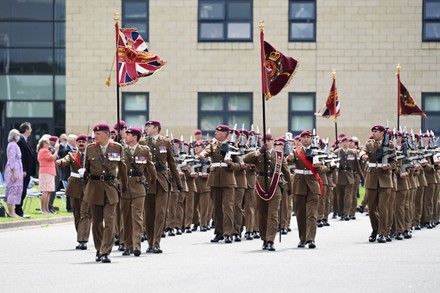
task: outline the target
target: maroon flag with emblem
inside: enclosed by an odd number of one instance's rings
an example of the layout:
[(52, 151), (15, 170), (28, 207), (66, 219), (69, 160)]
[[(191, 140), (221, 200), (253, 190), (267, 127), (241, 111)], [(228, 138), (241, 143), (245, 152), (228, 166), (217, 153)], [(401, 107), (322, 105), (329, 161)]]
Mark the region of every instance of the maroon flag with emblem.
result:
[(262, 90), (266, 101), (270, 99), (271, 97), (276, 95), (286, 86), (287, 86), (298, 68), (298, 61), (291, 57), (285, 55), (277, 50), (264, 40), (264, 33), (262, 30), (260, 33), (261, 54), (262, 74)]
[(426, 114), (417, 106), (412, 96), (404, 85), (400, 80), (400, 76), (398, 73), (398, 114), (399, 116), (406, 115), (419, 115), (425, 118), (426, 118)]

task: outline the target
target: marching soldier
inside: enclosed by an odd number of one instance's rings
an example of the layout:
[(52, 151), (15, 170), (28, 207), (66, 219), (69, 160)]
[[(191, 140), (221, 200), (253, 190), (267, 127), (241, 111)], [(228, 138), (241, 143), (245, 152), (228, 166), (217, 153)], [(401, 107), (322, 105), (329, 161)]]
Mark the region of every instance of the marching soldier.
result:
[[(200, 167), (194, 168), (198, 175), (195, 179), (195, 183), (199, 199), (200, 223), (200, 232), (206, 232), (209, 228), (210, 215), (212, 214), (211, 208), (211, 203), (210, 188), (207, 183), (208, 175), (208, 170), (209, 162), (206, 160), (200, 160)], [(199, 141), (194, 145), (196, 157), (204, 150), (205, 146), (203, 141)]]
[(234, 218), (233, 209), (235, 188), (237, 187), (234, 171), (239, 169), (240, 165), (236, 156), (228, 157), (229, 145), (227, 140), (230, 129), (227, 125), (217, 125), (215, 133), (215, 137), (216, 141), (210, 144), (198, 155), (202, 160), (206, 157), (210, 157), (212, 162), (208, 179), (208, 184), (211, 188), (211, 192), (214, 202), (215, 237), (210, 241), (215, 243), (224, 239), (226, 243), (232, 243), (232, 238)]
[(70, 197), (71, 206), (73, 211), (75, 228), (77, 232), (77, 240), (79, 244), (76, 247), (76, 249), (86, 250), (90, 232), (90, 214), (89, 205), (83, 200), (84, 196), (84, 190), (86, 183), (84, 176), (83, 177), (85, 169), (83, 168), (84, 162), (84, 154), (87, 143), (87, 135), (79, 135), (76, 140), (78, 150), (74, 151), (68, 152), (66, 156), (56, 162), (58, 166), (63, 167), (70, 166), (70, 173), (66, 190), (66, 194)]
[[(278, 227), (279, 219), (279, 212), (282, 192), (280, 186), (281, 172), (289, 185), (290, 186), (290, 173), (287, 167), (283, 154), (284, 143), (278, 139), (275, 144), (271, 134), (266, 134), (265, 139), (266, 143), (258, 150), (247, 154), (243, 157), (243, 161), (247, 164), (254, 164), (257, 174), (256, 190), (259, 196), (257, 199), (259, 211), (259, 224), (260, 236), (263, 241), (262, 250), (275, 251), (274, 241)], [(292, 193), (289, 187), (288, 189), (288, 194)]]
[(110, 263), (111, 261), (108, 257), (111, 252), (113, 244), (116, 207), (119, 200), (119, 192), (117, 184), (116, 177), (120, 179), (123, 193), (127, 188), (127, 172), (124, 157), (123, 147), (118, 143), (110, 141), (110, 130), (108, 125), (104, 124), (98, 124), (93, 129), (96, 143), (87, 145), (85, 159), (85, 168), (89, 178), (85, 191), (84, 201), (88, 203), (90, 207), (92, 222), (92, 232), (96, 250), (96, 261), (101, 261), (104, 263)]
[(149, 148), (138, 144), (142, 131), (140, 128), (127, 128), (125, 139), (127, 145), (124, 149), (128, 174), (128, 190), (122, 194), (120, 205), (121, 211), (122, 226), (124, 227), (121, 239), (125, 245), (125, 250), (122, 255), (129, 255), (132, 253), (136, 256), (140, 256), (141, 252), (141, 240), (143, 233), (143, 221), (144, 205), (146, 194), (147, 183), (148, 177), (150, 181), (155, 182), (157, 178), (156, 174), (156, 170), (152, 161), (152, 157)]
[[(150, 120), (145, 123), (145, 128), (147, 135), (147, 144), (150, 149), (158, 178), (155, 182), (151, 182), (150, 187), (147, 192), (145, 203), (146, 223), (146, 230), (148, 245), (147, 253), (162, 253), (160, 246), (161, 237), (164, 231), (168, 199), (170, 190), (171, 180), (175, 181), (180, 192), (183, 188), (175, 162), (171, 142), (164, 136), (160, 136), (161, 124), (158, 120)], [(169, 178), (170, 174), (172, 179)]]
[(297, 248), (304, 248), (307, 243), (309, 249), (314, 249), (316, 246), (315, 241), (317, 221), (318, 198), (322, 193), (322, 181), (318, 173), (321, 168), (325, 168), (318, 162), (313, 162), (313, 155), (311, 147), (312, 139), (312, 132), (308, 130), (305, 130), (300, 134), (302, 146), (295, 149), (292, 158), (296, 166), (294, 179), (293, 180), (293, 193), (295, 197), (297, 225), (300, 241)]
[[(393, 187), (392, 174), (391, 170), (396, 168), (396, 164), (395, 160), (391, 159), (387, 162), (387, 158), (389, 155), (389, 151), (394, 152), (394, 147), (391, 141), (386, 142), (387, 138), (384, 135), (388, 135), (384, 126), (380, 125), (372, 126), (372, 134), (373, 138), (368, 140), (359, 154), (362, 160), (368, 161), (368, 167), (365, 180), (366, 195), (368, 198), (369, 216), (371, 225), (373, 230), (369, 238), (369, 242), (375, 242), (377, 239), (379, 243), (386, 243), (385, 237), (388, 233), (388, 204), (391, 194), (391, 188)], [(379, 238), (376, 238), (379, 233)]]
[(338, 203), (339, 213), (341, 217), (341, 220), (349, 221), (352, 210), (353, 190), (353, 186), (355, 182), (354, 173), (354, 169), (358, 173), (362, 172), (359, 163), (357, 159), (357, 154), (356, 150), (349, 148), (349, 137), (342, 137), (339, 144), (340, 148), (334, 152), (340, 158), (338, 171), (338, 175), (336, 185), (336, 194), (338, 198)]

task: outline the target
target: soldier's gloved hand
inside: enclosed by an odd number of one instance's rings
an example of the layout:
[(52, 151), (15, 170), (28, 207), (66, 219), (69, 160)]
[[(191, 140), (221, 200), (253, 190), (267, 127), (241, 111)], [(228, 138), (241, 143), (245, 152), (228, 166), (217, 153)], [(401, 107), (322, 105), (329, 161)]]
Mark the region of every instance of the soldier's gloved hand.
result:
[(262, 154), (266, 152), (266, 146), (264, 145), (262, 145), (259, 150), (260, 153)]
[(182, 185), (178, 185), (177, 188), (179, 191), (180, 192), (182, 192), (183, 188), (183, 186)]

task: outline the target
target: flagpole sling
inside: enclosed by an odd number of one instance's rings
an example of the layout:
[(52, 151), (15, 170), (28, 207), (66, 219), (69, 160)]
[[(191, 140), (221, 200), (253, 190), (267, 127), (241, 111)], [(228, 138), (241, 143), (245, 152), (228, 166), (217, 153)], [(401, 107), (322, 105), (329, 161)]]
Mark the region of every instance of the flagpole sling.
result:
[[(260, 33), (260, 41), (261, 63), (262, 85), (262, 107), (263, 129), (263, 145), (266, 146), (266, 119), (265, 98), (265, 94), (267, 91), (268, 86), (267, 83), (267, 78), (265, 66), (265, 61), (264, 38), (264, 22), (265, 21), (261, 20), (259, 25)], [(263, 155), (264, 159), (264, 167), (265, 193), (268, 189), (268, 180), (267, 176), (268, 172), (267, 165), (267, 152), (265, 151)]]

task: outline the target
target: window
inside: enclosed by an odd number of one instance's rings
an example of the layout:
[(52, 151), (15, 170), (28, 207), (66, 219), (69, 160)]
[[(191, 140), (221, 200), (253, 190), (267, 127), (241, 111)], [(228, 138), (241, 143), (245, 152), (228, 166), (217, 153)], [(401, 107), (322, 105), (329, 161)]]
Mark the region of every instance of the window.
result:
[(253, 19), (252, 8), (253, 10), (252, 0), (199, 0), (198, 15), (198, 20), (199, 24), (198, 29), (198, 38), (199, 42), (238, 42), (252, 42), (252, 25)]
[(315, 103), (315, 93), (289, 93), (289, 114), (288, 112), (289, 119), (289, 123), (288, 127), (290, 132), (291, 132), (295, 135), (300, 134), (304, 130), (312, 130), (316, 126), (315, 114), (314, 116), (316, 106)]
[(143, 38), (145, 42), (149, 42), (149, 32), (148, 23), (149, 11), (148, 13), (149, 5), (149, 0), (122, 0), (122, 28), (136, 28)]
[(316, 42), (316, 0), (289, 0), (289, 42)]
[(126, 92), (122, 94), (122, 118), (126, 123), (130, 127), (143, 127), (148, 119), (149, 117), (149, 94), (142, 92)]
[(422, 29), (423, 41), (440, 41), (440, 0), (424, 0), (423, 5), (423, 25)]
[(252, 123), (252, 111), (253, 107), (252, 98), (252, 93), (199, 93), (198, 100), (198, 128), (202, 130), (203, 133), (209, 133), (210, 137), (213, 137), (216, 126), (220, 124), (225, 124), (232, 127), (237, 123), (237, 129), (241, 129), (244, 124), (244, 128), (249, 129)]
[(422, 93), (422, 109), (426, 114), (428, 118), (422, 119), (422, 130), (432, 130), (436, 136), (440, 136), (440, 93)]

